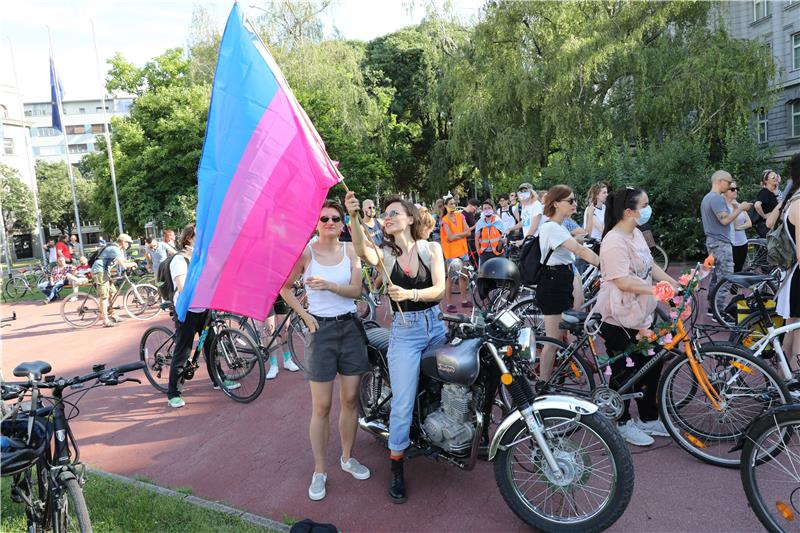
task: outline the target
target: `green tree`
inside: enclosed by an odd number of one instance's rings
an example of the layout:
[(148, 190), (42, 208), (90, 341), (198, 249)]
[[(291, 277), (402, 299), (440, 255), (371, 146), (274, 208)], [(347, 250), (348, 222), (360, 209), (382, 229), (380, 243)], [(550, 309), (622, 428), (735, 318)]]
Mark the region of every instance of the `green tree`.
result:
[(33, 195), (31, 190), (21, 181), (18, 171), (0, 162), (0, 201), (4, 226), (8, 232), (13, 229), (25, 231), (32, 229), (35, 223)]
[[(43, 224), (57, 228), (62, 234), (70, 233), (75, 226), (75, 220), (71, 189), (66, 164), (63, 160), (53, 164), (42, 160), (37, 160), (35, 168), (39, 197), (39, 201)], [(92, 210), (91, 203), (93, 194), (94, 184), (91, 180), (84, 178), (78, 170), (74, 168), (75, 189), (79, 213), (85, 218)]]

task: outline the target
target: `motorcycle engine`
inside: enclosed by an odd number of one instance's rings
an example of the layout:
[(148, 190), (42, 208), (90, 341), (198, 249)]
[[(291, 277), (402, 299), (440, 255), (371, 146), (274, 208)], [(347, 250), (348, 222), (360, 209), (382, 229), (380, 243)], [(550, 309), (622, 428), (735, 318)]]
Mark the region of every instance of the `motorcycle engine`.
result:
[(471, 412), (472, 394), (467, 386), (452, 384), (444, 384), (441, 391), (441, 407), (427, 416), (424, 421), (423, 428), (432, 443), (450, 453), (458, 455), (469, 452), (476, 429), (471, 421)]

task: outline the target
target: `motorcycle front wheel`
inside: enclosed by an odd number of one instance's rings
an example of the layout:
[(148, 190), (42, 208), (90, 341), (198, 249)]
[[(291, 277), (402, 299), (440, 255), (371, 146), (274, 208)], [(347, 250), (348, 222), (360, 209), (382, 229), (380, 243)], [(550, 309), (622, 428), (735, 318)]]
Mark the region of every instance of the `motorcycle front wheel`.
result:
[(598, 532), (606, 529), (616, 522), (628, 505), (634, 489), (634, 470), (630, 453), (620, 434), (599, 412), (589, 415), (579, 416), (569, 411), (553, 409), (540, 411), (545, 430), (545, 438), (560, 469), (560, 477), (552, 470), (523, 419), (512, 425), (502, 438), (500, 447), (494, 460), (495, 479), (501, 494), (512, 511), (527, 524), (541, 531), (558, 532)]

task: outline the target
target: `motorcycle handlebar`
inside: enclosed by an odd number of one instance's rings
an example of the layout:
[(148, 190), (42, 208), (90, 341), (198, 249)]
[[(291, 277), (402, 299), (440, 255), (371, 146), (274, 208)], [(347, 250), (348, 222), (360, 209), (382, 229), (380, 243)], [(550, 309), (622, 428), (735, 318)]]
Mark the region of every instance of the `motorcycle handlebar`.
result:
[(441, 312), (438, 318), (444, 321), (462, 324), (471, 324), (471, 319), (464, 315), (459, 314), (453, 315)]

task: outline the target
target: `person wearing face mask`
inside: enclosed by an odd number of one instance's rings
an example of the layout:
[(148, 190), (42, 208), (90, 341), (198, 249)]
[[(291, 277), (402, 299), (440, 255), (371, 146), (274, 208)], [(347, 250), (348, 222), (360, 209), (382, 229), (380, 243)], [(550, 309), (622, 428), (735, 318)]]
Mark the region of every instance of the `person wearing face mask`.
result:
[(476, 222), (475, 231), (475, 236), (476, 246), (480, 264), (489, 259), (501, 256), (504, 251), (504, 244), (505, 226), (499, 216), (494, 213), (494, 205), (491, 199), (486, 199), (481, 206), (481, 218)]
[[(537, 236), (539, 228), (543, 213), (543, 206), (530, 183), (523, 183), (519, 186), (518, 195), (521, 205), (521, 215), (520, 226), (524, 238)], [(510, 229), (514, 230), (518, 229), (516, 226)]]
[(771, 212), (777, 207), (780, 200), (779, 195), (779, 187), (781, 180), (781, 176), (773, 170), (767, 169), (762, 173), (761, 182), (762, 189), (758, 192), (751, 215), (753, 226), (760, 237), (765, 238), (769, 230), (766, 223), (766, 220)]
[[(600, 251), (600, 268), (603, 276), (594, 311), (602, 316), (601, 333), (608, 355), (613, 357), (621, 354), (638, 342), (636, 337), (640, 330), (651, 328), (657, 301), (655, 297), (654, 282), (667, 281), (677, 289), (678, 283), (654, 263), (650, 250), (638, 226), (643, 225), (652, 213), (647, 195), (642, 189), (627, 187), (608, 196), (604, 234)], [(643, 392), (643, 397), (636, 400), (640, 421), (632, 420), (628, 410), (630, 401), (625, 401), (624, 413), (618, 422), (620, 433), (628, 443), (638, 446), (648, 446), (654, 443), (652, 436), (669, 436), (658, 416), (657, 392), (662, 363), (658, 363), (647, 372), (631, 392)], [(641, 353), (632, 353), (627, 357), (620, 357), (611, 364), (613, 370), (610, 386), (616, 390), (652, 359)]]

